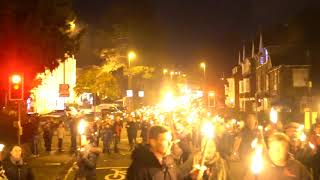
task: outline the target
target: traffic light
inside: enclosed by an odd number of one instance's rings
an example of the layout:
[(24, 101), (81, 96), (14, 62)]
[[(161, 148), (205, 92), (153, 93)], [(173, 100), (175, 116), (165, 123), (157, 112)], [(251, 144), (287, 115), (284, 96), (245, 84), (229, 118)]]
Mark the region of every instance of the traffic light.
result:
[(9, 77), (9, 99), (10, 101), (14, 101), (23, 100), (24, 96), (24, 80), (23, 75), (19, 74), (11, 74)]

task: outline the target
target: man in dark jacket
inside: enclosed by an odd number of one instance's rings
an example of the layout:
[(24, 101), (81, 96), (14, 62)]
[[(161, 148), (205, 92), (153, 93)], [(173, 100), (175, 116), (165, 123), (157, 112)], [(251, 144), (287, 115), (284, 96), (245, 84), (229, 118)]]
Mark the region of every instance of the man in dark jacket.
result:
[(120, 117), (118, 116), (116, 116), (115, 121), (113, 125), (113, 129), (114, 141), (114, 149), (115, 153), (119, 153), (119, 151), (118, 144), (120, 143), (120, 139), (122, 128), (122, 123), (120, 121)]
[(136, 142), (137, 129), (138, 127), (137, 128), (137, 123), (131, 118), (133, 117), (129, 117), (126, 126), (128, 138), (129, 143), (130, 147), (130, 151), (134, 149), (133, 148)]
[(5, 172), (6, 177), (10, 180), (33, 180), (34, 178), (34, 176), (30, 167), (23, 161), (22, 156), (22, 150), (20, 146), (13, 146), (10, 152), (10, 156), (3, 161), (3, 168)]
[[(93, 143), (85, 145), (81, 148), (79, 153), (78, 154), (77, 159), (77, 163), (78, 169), (76, 174), (76, 178), (78, 179), (89, 180), (96, 180), (96, 165), (98, 157), (101, 151), (101, 150), (93, 145)], [(86, 143), (85, 141), (84, 144)]]
[(141, 123), (141, 136), (144, 144), (148, 143), (147, 142), (148, 135), (148, 131), (150, 127), (150, 122), (144, 119)]
[(53, 132), (52, 127), (53, 129), (51, 122), (52, 124), (51, 120), (48, 120), (44, 126), (43, 129), (43, 135), (45, 146), (46, 152), (50, 153), (51, 151), (52, 140)]
[(128, 169), (127, 174), (127, 179), (130, 180), (178, 180), (178, 173), (174, 161), (172, 157), (167, 155), (171, 148), (171, 140), (172, 138), (170, 132), (165, 128), (161, 126), (154, 126), (150, 128), (149, 134), (149, 138), (148, 140), (149, 144), (145, 145), (140, 145), (133, 151), (132, 156), (132, 163)]

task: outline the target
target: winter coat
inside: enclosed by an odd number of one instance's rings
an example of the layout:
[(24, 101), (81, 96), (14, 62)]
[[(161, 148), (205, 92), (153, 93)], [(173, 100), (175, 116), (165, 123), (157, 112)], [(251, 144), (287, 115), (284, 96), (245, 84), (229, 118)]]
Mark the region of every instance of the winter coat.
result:
[(116, 136), (120, 136), (121, 134), (122, 126), (121, 122), (115, 122), (113, 126), (113, 131)]
[(136, 136), (137, 132), (138, 126), (136, 122), (127, 122), (126, 126), (127, 130), (128, 136)]
[(95, 148), (89, 145), (84, 148), (85, 150), (80, 152), (78, 155), (77, 160), (77, 165), (79, 169), (78, 170), (76, 174), (76, 178), (78, 179), (95, 180), (96, 178), (96, 165), (99, 153), (99, 151)]
[(34, 175), (31, 169), (28, 164), (27, 164), (21, 160), (22, 161), (15, 162), (9, 157), (2, 162), (3, 168), (5, 172), (6, 177), (10, 180), (35, 180)]
[(147, 145), (138, 145), (134, 151), (132, 153), (132, 162), (127, 172), (127, 179), (130, 180), (177, 180), (179, 179), (178, 175), (179, 175), (177, 167), (175, 165), (173, 158), (169, 156), (164, 159), (164, 164), (163, 162), (162, 166), (154, 154), (150, 151), (150, 147)]

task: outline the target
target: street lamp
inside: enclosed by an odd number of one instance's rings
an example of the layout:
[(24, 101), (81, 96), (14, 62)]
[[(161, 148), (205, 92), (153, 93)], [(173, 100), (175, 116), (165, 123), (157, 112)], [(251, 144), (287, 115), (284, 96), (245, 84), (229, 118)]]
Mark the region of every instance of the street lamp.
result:
[(131, 61), (135, 59), (136, 59), (136, 53), (132, 51), (131, 50), (128, 54), (128, 67), (129, 69), (131, 65)]
[(166, 75), (168, 73), (168, 69), (163, 69), (163, 75)]
[[(127, 56), (128, 56), (128, 72), (129, 70), (128, 77), (128, 90), (133, 90), (131, 89), (132, 87), (132, 78), (130, 70), (131, 68), (131, 61), (135, 59), (136, 59), (136, 53), (134, 51), (130, 51)], [(129, 110), (131, 110), (132, 105), (131, 98), (133, 97), (131, 97), (128, 102), (129, 104), (128, 103), (129, 107)]]
[(172, 80), (174, 73), (172, 70), (170, 73), (170, 76), (171, 80)]
[(205, 62), (201, 62), (203, 63), (200, 63), (200, 66), (203, 70), (203, 77), (205, 81), (206, 66), (206, 63)]

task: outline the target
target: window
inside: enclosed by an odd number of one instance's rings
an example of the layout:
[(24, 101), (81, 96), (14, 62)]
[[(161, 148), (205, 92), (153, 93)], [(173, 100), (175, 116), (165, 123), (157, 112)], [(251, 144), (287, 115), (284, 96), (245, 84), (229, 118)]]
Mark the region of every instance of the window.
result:
[(240, 80), (239, 83), (239, 93), (243, 93), (244, 92), (243, 87), (243, 80)]
[(260, 74), (258, 74), (257, 79), (257, 88), (258, 92), (261, 91), (261, 78)]
[(245, 93), (250, 92), (250, 79), (249, 78), (245, 78), (243, 81), (243, 92)]
[(278, 72), (276, 71), (274, 71), (273, 76), (273, 90), (278, 90)]
[(293, 83), (293, 87), (306, 87), (308, 86), (309, 76), (309, 69), (292, 69), (292, 75)]

